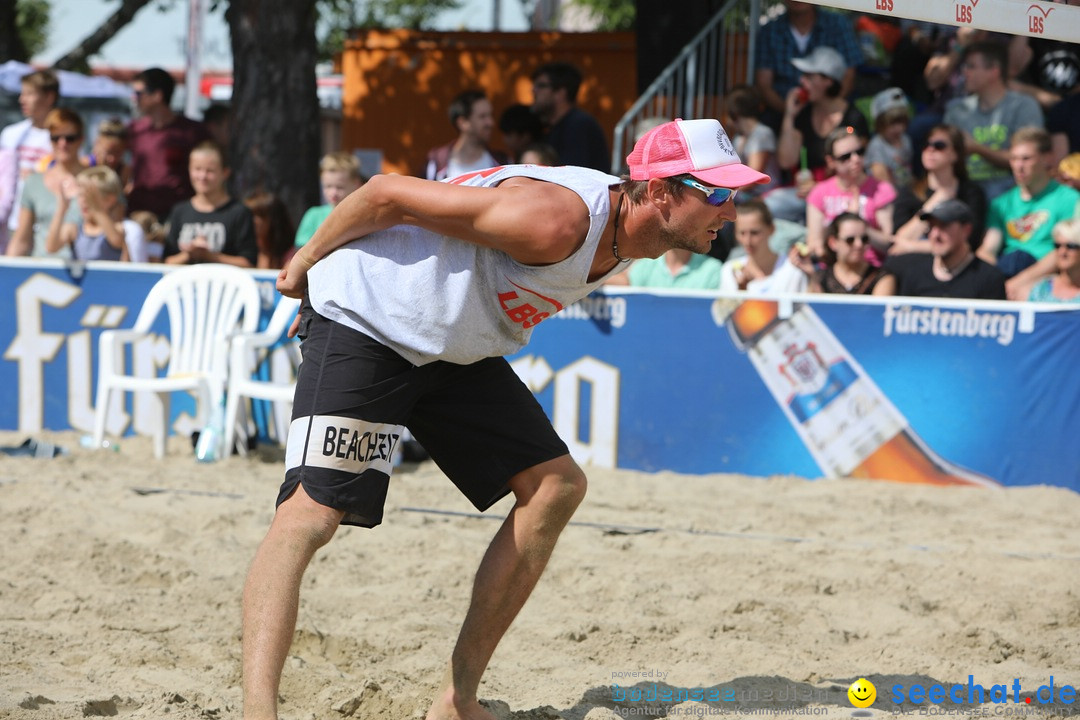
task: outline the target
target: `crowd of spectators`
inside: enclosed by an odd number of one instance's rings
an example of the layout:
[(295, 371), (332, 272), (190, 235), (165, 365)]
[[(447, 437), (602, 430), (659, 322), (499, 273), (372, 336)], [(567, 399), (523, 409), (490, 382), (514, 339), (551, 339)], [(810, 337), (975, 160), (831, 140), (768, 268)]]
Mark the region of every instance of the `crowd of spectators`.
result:
[[(297, 248), (305, 244), (336, 205), (365, 182), (356, 154), (346, 151), (330, 152), (320, 160), (321, 204), (309, 208), (296, 226), (280, 197), (258, 188), (241, 199), (234, 197), (227, 151), (230, 117), (227, 106), (211, 105), (200, 122), (173, 109), (174, 77), (158, 67), (138, 72), (132, 83), (133, 122), (112, 118), (102, 121), (89, 136), (78, 113), (62, 105), (57, 75), (46, 69), (22, 77), (20, 104), (25, 120), (5, 128), (0, 135), (0, 251), (6, 256), (187, 264), (213, 262), (269, 269), (284, 268)], [(493, 106), (482, 90), (466, 90), (456, 96), (447, 110), (456, 137), (430, 151), (418, 175), (435, 181), (512, 162), (546, 165), (579, 164), (604, 170), (610, 162), (604, 133), (595, 119), (576, 105), (582, 76), (573, 64), (553, 62), (538, 66), (532, 74), (534, 102), (506, 107), (498, 123), (508, 150), (504, 152), (489, 146), (496, 123)]]
[[(1080, 264), (1075, 222), (1080, 218), (1080, 45), (909, 21), (863, 23), (863, 18), (792, 0), (784, 0), (784, 12), (763, 27), (758, 38), (754, 81), (727, 94), (725, 121), (743, 161), (773, 177), (773, 185), (755, 192), (742, 191), (737, 199), (758, 219), (760, 201), (776, 221), (755, 224), (773, 233), (774, 223), (800, 229), (762, 247), (740, 238), (741, 209), (736, 223), (734, 247), (719, 244), (712, 254), (728, 261), (716, 288), (776, 292), (793, 286), (789, 281), (764, 282), (769, 275), (799, 269), (808, 292), (878, 294), (1079, 302), (1072, 280)], [(868, 32), (884, 59), (864, 57)], [(668, 261), (669, 275), (660, 284), (669, 284), (680, 269)]]
[[(1074, 44), (908, 21), (863, 23), (861, 17), (794, 0), (784, 0), (784, 11), (760, 29), (753, 81), (728, 92), (723, 119), (742, 161), (773, 178), (770, 184), (741, 189), (736, 225), (723, 230), (710, 258), (675, 252), (630, 266), (616, 281), (636, 285), (772, 292), (896, 293), (1076, 301), (1070, 283), (1078, 263), (1074, 221), (1080, 201), (1080, 122), (1080, 49)], [(94, 131), (88, 155), (79, 154), (87, 133), (78, 114), (61, 106), (57, 78), (47, 70), (25, 76), (20, 102), (25, 119), (0, 133), (0, 249), (10, 255), (181, 263), (224, 262), (259, 268), (282, 268), (337, 204), (365, 182), (353, 152), (330, 152), (319, 164), (323, 204), (308, 209), (297, 227), (280, 199), (260, 189), (239, 200), (230, 192), (228, 156), (229, 109), (215, 105), (200, 123), (171, 109), (175, 82), (169, 73), (151, 67), (133, 80), (134, 122), (104, 121)], [(571, 63), (551, 62), (531, 72), (533, 102), (497, 110), (481, 89), (465, 89), (449, 104), (447, 141), (429, 151), (417, 174), (436, 181), (510, 162), (609, 168), (605, 129), (576, 103), (583, 74)], [(502, 148), (492, 145), (498, 126)]]

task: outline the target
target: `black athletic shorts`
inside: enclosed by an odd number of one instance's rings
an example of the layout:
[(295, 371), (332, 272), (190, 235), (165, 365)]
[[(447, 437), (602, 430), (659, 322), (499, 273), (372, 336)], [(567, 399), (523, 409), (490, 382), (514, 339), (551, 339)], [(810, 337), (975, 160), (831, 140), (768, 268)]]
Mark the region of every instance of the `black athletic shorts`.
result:
[(286, 475), (277, 500), (279, 505), (295, 491), (298, 482), (316, 502), (345, 512), (343, 524), (373, 527), (381, 522), (392, 467), (391, 456), (405, 426), (476, 509), (485, 510), (508, 493), (508, 480), (521, 471), (569, 453), (535, 398), (502, 357), (488, 358), (466, 366), (439, 361), (417, 367), (371, 337), (318, 315), (306, 300), (302, 303), (300, 329), (302, 362), (299, 368), (286, 454)]

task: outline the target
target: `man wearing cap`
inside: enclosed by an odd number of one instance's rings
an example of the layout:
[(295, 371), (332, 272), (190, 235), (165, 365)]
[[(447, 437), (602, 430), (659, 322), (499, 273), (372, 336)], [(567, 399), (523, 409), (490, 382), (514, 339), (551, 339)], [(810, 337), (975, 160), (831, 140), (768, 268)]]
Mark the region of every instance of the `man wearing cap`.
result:
[(862, 52), (857, 40), (850, 17), (797, 0), (785, 0), (786, 11), (761, 28), (756, 44), (754, 85), (763, 95), (766, 105), (774, 114), (771, 124), (775, 127), (784, 109), (786, 95), (799, 84), (799, 74), (792, 65), (792, 60), (809, 56), (817, 47), (826, 46), (838, 50), (845, 64), (840, 78), (842, 95), (848, 96), (854, 87), (855, 69), (862, 61)]
[(922, 220), (929, 223), (930, 254), (910, 253), (888, 257), (883, 268), (885, 273), (873, 290), (873, 295), (988, 299), (1006, 299), (1005, 277), (998, 269), (975, 256), (969, 241), (973, 219), (971, 211), (967, 205), (959, 200), (949, 198), (919, 216)]
[(280, 275), (277, 287), (288, 296), (305, 298), (293, 329), (304, 341), (286, 457), (286, 473), (273, 522), (254, 559), (244, 592), (244, 718), (275, 718), (281, 671), (293, 637), (302, 575), (317, 549), (329, 541), (340, 524), (378, 526), (390, 478), (392, 448), (406, 426), (463, 494), (481, 511), (511, 492), (516, 500), (477, 571), (471, 602), (439, 692), (426, 716), (431, 720), (492, 718), (477, 701), (477, 687), (493, 651), (538, 581), (559, 535), (585, 494), (585, 478), (533, 396), (502, 357), (524, 347), (535, 325), (591, 292), (632, 258), (656, 257), (672, 247), (706, 253), (722, 224), (734, 220), (734, 190), (769, 178), (740, 163), (723, 128), (714, 120), (668, 122), (645, 134), (628, 157), (629, 181), (580, 167), (509, 166), (482, 170), (441, 183), (394, 175), (377, 176), (338, 205)]

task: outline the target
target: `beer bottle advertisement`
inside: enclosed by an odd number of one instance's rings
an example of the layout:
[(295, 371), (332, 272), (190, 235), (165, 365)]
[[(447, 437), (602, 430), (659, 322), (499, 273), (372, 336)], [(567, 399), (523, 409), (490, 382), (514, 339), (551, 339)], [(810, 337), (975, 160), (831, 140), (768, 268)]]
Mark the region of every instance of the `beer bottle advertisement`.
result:
[(727, 327), (736, 346), (747, 354), (761, 378), (826, 476), (887, 480), (924, 484), (994, 486), (998, 483), (991, 478), (959, 466), (941, 457), (925, 444), (906, 419), (807, 304), (795, 304), (789, 316), (781, 318), (777, 301), (754, 299), (737, 302), (719, 299), (714, 305), (714, 318)]

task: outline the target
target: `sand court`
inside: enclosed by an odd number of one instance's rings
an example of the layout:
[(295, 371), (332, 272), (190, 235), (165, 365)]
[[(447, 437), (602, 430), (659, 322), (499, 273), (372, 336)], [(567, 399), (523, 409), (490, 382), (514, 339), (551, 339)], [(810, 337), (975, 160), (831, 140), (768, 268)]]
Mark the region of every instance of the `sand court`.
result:
[[(862, 676), (877, 686), (877, 699), (865, 716), (923, 715), (1072, 717), (1080, 703), (1062, 702), (1061, 686), (1080, 687), (1080, 495), (1059, 487), (942, 488), (859, 481), (675, 475), (589, 469), (590, 491), (555, 552), (547, 573), (494, 656), (480, 692), (497, 718), (591, 720), (638, 717), (853, 717), (846, 688)], [(41, 435), (70, 449), (70, 455), (49, 460), (0, 457), (0, 717), (51, 720), (104, 716), (187, 719), (240, 717), (240, 593), (248, 565), (271, 519), (284, 452), (265, 448), (253, 457), (200, 465), (182, 440), (172, 437), (165, 462), (154, 461), (149, 438), (121, 438), (119, 452), (85, 450), (71, 432)], [(297, 632), (282, 683), (282, 718), (420, 718), (429, 705), (467, 604), (474, 570), (509, 503), (506, 499), (481, 518), (430, 462), (394, 475), (383, 526), (373, 531), (346, 527), (316, 558), (305, 577)], [(970, 683), (990, 691), (994, 684), (1008, 686), (1008, 703), (911, 703), (912, 690)], [(1054, 677), (1055, 703), (1041, 703), (1036, 692)], [(0, 445), (18, 445), (25, 436), (0, 432)]]

